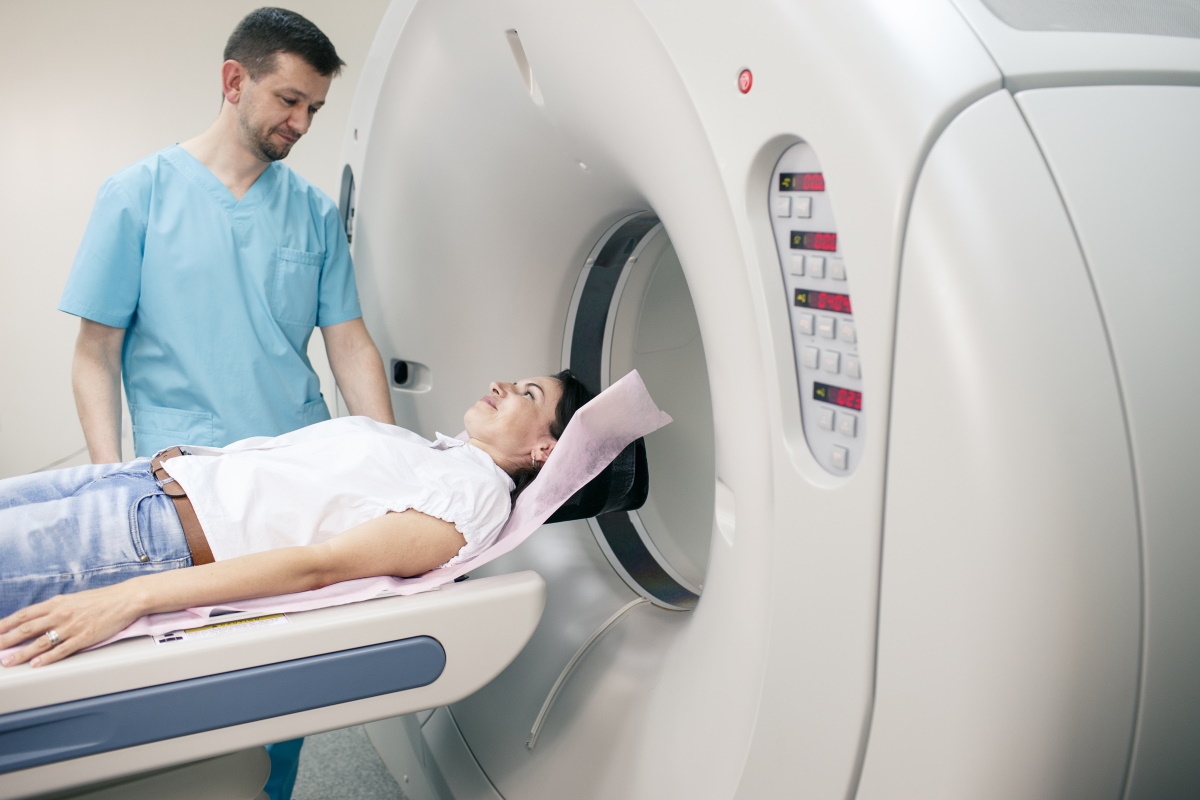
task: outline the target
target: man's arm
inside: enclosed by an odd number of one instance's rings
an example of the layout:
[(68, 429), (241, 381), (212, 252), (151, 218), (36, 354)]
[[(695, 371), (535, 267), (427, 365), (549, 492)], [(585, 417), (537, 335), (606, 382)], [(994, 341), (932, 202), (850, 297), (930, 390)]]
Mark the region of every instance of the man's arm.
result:
[(92, 463), (111, 463), (121, 461), (120, 429), (121, 411), (121, 392), (120, 383), (122, 346), (126, 329), (112, 327), (82, 318), (75, 348), (72, 369), (72, 383), (77, 410)]
[(365, 416), (387, 424), (395, 424), (386, 375), (380, 355), (362, 319), (358, 318), (321, 328), (327, 355), (336, 381), (346, 401), (351, 414)]
[[(453, 524), (411, 509), (398, 513), (389, 513), (357, 526), (321, 544), (284, 548), (194, 567), (140, 576), (111, 586), (53, 597), (0, 620), (0, 650), (34, 638), (33, 642), (6, 657), (5, 667), (36, 658), (34, 666), (56, 661), (106, 639), (146, 614), (304, 591), (355, 578), (391, 575), (406, 577), (420, 574), (447, 562), (467, 543)], [(59, 634), (62, 643), (52, 648), (43, 634), (52, 628)]]

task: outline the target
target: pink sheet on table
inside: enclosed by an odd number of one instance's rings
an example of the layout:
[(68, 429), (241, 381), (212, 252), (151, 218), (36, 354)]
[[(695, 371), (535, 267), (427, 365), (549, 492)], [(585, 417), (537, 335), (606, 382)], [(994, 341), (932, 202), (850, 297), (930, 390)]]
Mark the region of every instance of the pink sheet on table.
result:
[(525, 540), (567, 499), (606, 467), (629, 443), (671, 422), (671, 417), (657, 408), (636, 370), (617, 381), (576, 412), (535, 481), (519, 497), (508, 520), (494, 545), (474, 557), (451, 567), (439, 568), (412, 578), (377, 577), (357, 579), (306, 592), (247, 600), (214, 607), (203, 607), (145, 616), (98, 646), (131, 636), (151, 635), (266, 614), (299, 611), (351, 603), (382, 596), (413, 594), (435, 589), (508, 552)]

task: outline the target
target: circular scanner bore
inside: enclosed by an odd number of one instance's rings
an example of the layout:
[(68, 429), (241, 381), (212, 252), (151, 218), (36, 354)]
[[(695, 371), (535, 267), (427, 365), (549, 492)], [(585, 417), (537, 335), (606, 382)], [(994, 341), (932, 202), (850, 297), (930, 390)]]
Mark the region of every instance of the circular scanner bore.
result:
[(650, 474), (649, 494), (645, 505), (637, 511), (602, 514), (588, 523), (613, 567), (634, 590), (657, 605), (680, 610), (696, 606), (706, 572), (713, 521), (715, 474), (713, 421), (706, 360), (695, 311), (680, 261), (660, 220), (650, 211), (623, 218), (600, 239), (587, 259), (574, 294), (564, 348), (564, 362), (589, 385), (602, 389), (636, 368), (657, 404), (675, 418), (673, 423), (645, 437)]

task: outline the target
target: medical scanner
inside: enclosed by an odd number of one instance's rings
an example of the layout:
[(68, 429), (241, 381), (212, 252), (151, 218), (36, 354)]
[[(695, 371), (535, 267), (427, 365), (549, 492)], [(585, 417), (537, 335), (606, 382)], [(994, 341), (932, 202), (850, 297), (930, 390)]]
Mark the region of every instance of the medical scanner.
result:
[[(599, 387), (636, 368), (673, 424), (645, 438), (651, 482), (644, 508), (547, 526), (519, 548), (439, 592), (302, 613), (251, 634), (163, 645), (131, 640), (51, 667), (0, 674), (0, 760), (1, 797), (27, 796), (220, 757), (135, 779), (133, 785), (243, 769), (249, 798), (262, 769), (254, 745), (360, 722), (411, 800), (548, 800), (552, 798), (1164, 798), (1200, 796), (1200, 535), (1200, 429), (1191, 402), (1200, 390), (1196, 220), (1200, 219), (1200, 13), (1192, 3), (1009, 0), (758, 0), (680, 3), (669, 0), (394, 0), (381, 25), (350, 116), (341, 206), (353, 247), (365, 317), (391, 371), (398, 421), (419, 431), (449, 430), (482, 375), (546, 374), (568, 365)], [(295, 676), (284, 699), (269, 698), (254, 680), (266, 669)], [(43, 713), (36, 746), (3, 725)], [(120, 704), (125, 723), (91, 712), (94, 703)]]

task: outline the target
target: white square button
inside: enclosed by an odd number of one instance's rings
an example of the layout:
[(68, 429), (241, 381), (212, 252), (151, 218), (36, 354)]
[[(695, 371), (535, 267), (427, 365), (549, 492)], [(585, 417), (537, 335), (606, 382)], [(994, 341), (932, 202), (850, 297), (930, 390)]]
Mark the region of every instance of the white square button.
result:
[(840, 353), (832, 350), (826, 350), (823, 355), (822, 360), (822, 368), (826, 373), (837, 374), (840, 369)]
[(844, 470), (848, 468), (849, 452), (846, 448), (839, 446), (833, 446), (831, 454), (831, 461), (833, 466), (837, 469)]
[(815, 318), (813, 314), (809, 313), (801, 313), (796, 315), (796, 328), (799, 333), (806, 335), (813, 335), (815, 328)]
[(823, 278), (825, 275), (825, 258), (818, 256), (808, 256), (806, 259), (806, 265), (808, 276), (816, 278)]
[(819, 366), (820, 360), (820, 350), (816, 347), (807, 346), (802, 349), (802, 365), (807, 368), (815, 369)]
[(777, 217), (790, 217), (792, 214), (792, 197), (778, 197), (774, 199), (774, 212)]
[(817, 332), (821, 337), (834, 340), (836, 332), (836, 321), (833, 317), (823, 316), (818, 319), (817, 326)]
[(843, 341), (849, 343), (856, 343), (856, 324), (851, 320), (843, 320), (839, 328), (839, 338)]
[(831, 258), (829, 261), (829, 275), (833, 280), (842, 281), (846, 281), (846, 272), (844, 262), (841, 258)]
[(845, 363), (845, 374), (850, 377), (855, 378), (861, 378), (861, 368), (859, 356), (853, 356), (847, 355)]
[(790, 273), (794, 275), (803, 276), (804, 274), (804, 255), (792, 255), (790, 259)]
[(795, 200), (794, 215), (799, 218), (811, 218), (811, 211), (812, 197), (797, 197)]
[(818, 426), (822, 429), (832, 431), (835, 426), (835, 414), (831, 408), (819, 408), (817, 417), (818, 421)]
[(839, 411), (836, 415), (836, 428), (839, 433), (848, 437), (855, 437), (857, 432), (857, 421), (855, 416), (851, 414)]

